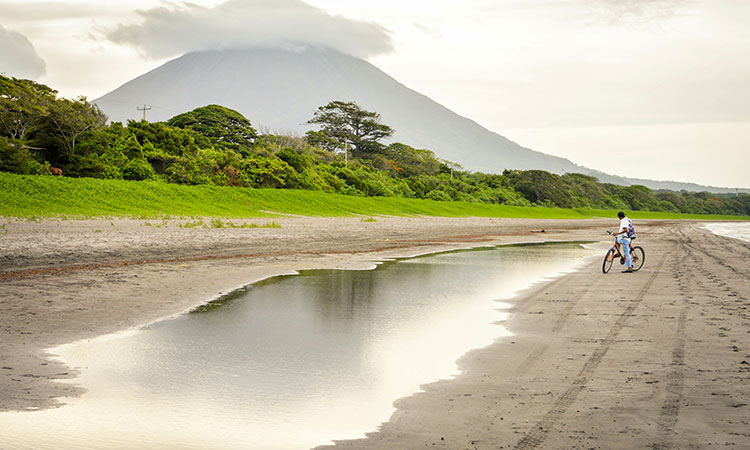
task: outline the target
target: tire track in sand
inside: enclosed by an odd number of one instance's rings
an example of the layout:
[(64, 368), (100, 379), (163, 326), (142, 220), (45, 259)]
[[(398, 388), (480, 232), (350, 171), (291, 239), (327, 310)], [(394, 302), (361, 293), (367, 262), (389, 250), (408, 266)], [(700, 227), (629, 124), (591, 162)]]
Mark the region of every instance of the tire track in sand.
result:
[(682, 308), (678, 322), (677, 336), (678, 336), (677, 344), (673, 351), (671, 365), (672, 370), (667, 376), (667, 381), (665, 389), (666, 397), (661, 407), (659, 416), (657, 420), (658, 434), (656, 441), (649, 447), (653, 449), (667, 449), (672, 448), (671, 437), (674, 433), (681, 405), (683, 401), (684, 369), (685, 343), (685, 328), (687, 313), (687, 304)]
[(642, 300), (661, 271), (666, 258), (666, 253), (661, 259), (656, 269), (633, 300), (629, 303), (627, 307), (620, 315), (608, 334), (584, 365), (575, 378), (571, 387), (566, 390), (555, 402), (551, 408), (544, 416), (513, 448), (523, 450), (538, 448), (544, 442), (552, 428), (562, 415), (566, 413), (582, 390), (587, 386), (589, 379), (616, 339), (618, 335)]
[[(707, 256), (723, 267), (728, 267), (725, 263), (695, 243), (681, 230), (682, 239), (680, 243), (681, 253), (686, 255), (681, 265), (673, 266), (673, 272), (678, 284), (678, 289), (682, 297), (683, 303), (678, 321), (676, 334), (677, 341), (672, 354), (671, 371), (666, 375), (665, 397), (660, 410), (659, 416), (656, 421), (657, 427), (657, 436), (654, 442), (647, 447), (658, 450), (674, 448), (672, 439), (675, 435), (675, 429), (681, 406), (684, 401), (685, 356), (686, 334), (685, 330), (690, 300), (694, 296), (687, 296), (689, 290), (685, 280), (690, 280), (691, 287), (696, 287), (705, 292), (709, 299), (714, 289), (722, 289), (736, 296), (740, 295), (730, 289), (712, 273), (706, 268), (704, 260), (701, 255)], [(704, 281), (712, 282), (717, 288), (706, 286)], [(725, 245), (725, 250), (731, 252), (729, 247)], [(736, 269), (732, 269), (735, 273), (739, 273)], [(743, 246), (740, 251), (747, 248)]]
[[(670, 366), (671, 370), (666, 376), (665, 397), (656, 420), (657, 430), (657, 438), (648, 447), (656, 450), (673, 448), (672, 438), (678, 418), (681, 406), (683, 402), (685, 344), (686, 338), (685, 330), (689, 305), (687, 294), (688, 290), (684, 280), (689, 279), (694, 280), (696, 276), (696, 264), (699, 273), (703, 272), (703, 260), (695, 255), (684, 258), (684, 264), (672, 266), (673, 277), (677, 280), (677, 287), (683, 302), (677, 324), (676, 339), (676, 344), (673, 350)], [(682, 254), (688, 255), (691, 253), (689, 246), (681, 241), (680, 246)], [(679, 274), (689, 271), (689, 276), (684, 277)]]
[[(568, 304), (562, 310), (551, 331), (553, 335), (558, 333), (562, 330), (569, 319), (577, 303), (587, 295), (590, 289), (590, 285), (582, 292), (572, 300), (568, 300)], [(515, 373), (518, 376), (525, 375), (539, 360), (549, 348), (549, 344), (544, 344), (533, 351), (526, 357), (522, 363), (517, 366)]]
[[(570, 317), (576, 305), (590, 290), (590, 285), (583, 292), (572, 300), (566, 300), (568, 303), (562, 310), (551, 331), (554, 335), (560, 332)], [(529, 353), (525, 359), (516, 367), (515, 372), (516, 376), (523, 376), (533, 367), (544, 354), (550, 345), (545, 343), (540, 346)], [(536, 304), (536, 300), (541, 294), (541, 290), (529, 300), (520, 305), (516, 305), (509, 310), (512, 312), (524, 312), (528, 313), (530, 308)], [(563, 277), (549, 283), (544, 290), (548, 290), (552, 287), (566, 286), (569, 284), (576, 284), (577, 280), (573, 277)]]
[[(690, 235), (685, 233), (684, 230), (678, 230), (682, 237), (681, 240), (693, 250), (694, 250), (713, 260), (717, 264), (741, 277), (745, 277), (747, 275), (735, 267), (700, 246), (696, 244)], [(746, 253), (737, 257), (741, 258), (747, 258), (747, 254), (748, 246), (742, 242), (734, 243), (730, 246), (727, 242), (730, 238), (715, 235), (712, 233), (714, 240), (714, 244), (723, 248), (733, 254)]]

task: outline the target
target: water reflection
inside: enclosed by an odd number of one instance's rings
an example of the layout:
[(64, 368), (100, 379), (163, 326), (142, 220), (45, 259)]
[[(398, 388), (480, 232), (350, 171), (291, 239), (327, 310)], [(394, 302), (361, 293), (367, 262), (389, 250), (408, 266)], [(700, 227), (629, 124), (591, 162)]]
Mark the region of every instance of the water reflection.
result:
[(58, 349), (63, 361), (85, 369), (77, 381), (90, 391), (64, 408), (32, 413), (0, 414), (0, 441), (12, 448), (291, 449), (305, 448), (339, 439), (359, 437), (390, 417), (393, 400), (419, 390), (419, 384), (456, 374), (455, 360), (469, 349), (486, 345), (507, 332), (493, 323), (503, 319), (502, 300), (532, 282), (555, 275), (588, 253), (576, 244), (503, 247), (490, 250), (449, 253), (386, 263), (373, 271), (314, 271), (262, 282), (178, 318), (157, 323), (133, 335), (113, 337)]

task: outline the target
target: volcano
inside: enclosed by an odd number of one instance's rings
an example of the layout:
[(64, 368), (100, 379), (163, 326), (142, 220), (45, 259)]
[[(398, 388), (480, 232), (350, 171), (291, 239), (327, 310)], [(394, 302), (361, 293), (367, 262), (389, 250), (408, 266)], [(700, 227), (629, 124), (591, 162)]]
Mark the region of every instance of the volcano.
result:
[(172, 60), (149, 72), (132, 80), (94, 101), (114, 121), (139, 120), (143, 114), (135, 108), (149, 105), (148, 120), (164, 121), (178, 114), (209, 104), (218, 104), (239, 111), (261, 132), (301, 134), (315, 127), (306, 123), (320, 106), (334, 100), (355, 101), (363, 108), (381, 114), (382, 122), (397, 130), (390, 141), (400, 141), (413, 147), (432, 150), (440, 158), (461, 164), (467, 170), (499, 174), (505, 169), (540, 169), (559, 174), (575, 172), (596, 176), (600, 181), (623, 185), (640, 184), (656, 189), (723, 192), (734, 192), (734, 189), (710, 187), (690, 183), (633, 179), (614, 176), (578, 165), (566, 159), (526, 148), (457, 114), (427, 97), (405, 86), (367, 61), (332, 50), (310, 48), (296, 51), (270, 48), (257, 49), (192, 52)]
[(188, 53), (128, 82), (111, 92), (93, 101), (115, 122), (142, 117), (136, 106), (150, 105), (148, 119), (154, 121), (162, 121), (184, 112), (210, 104), (218, 104), (239, 111), (261, 131), (300, 134), (315, 127), (306, 123), (319, 107), (333, 100), (355, 101), (363, 108), (381, 114), (382, 122), (397, 130), (391, 140), (405, 143), (413, 147), (430, 149), (440, 158), (461, 164), (465, 169), (499, 174), (505, 169), (541, 169), (556, 173), (573, 172), (591, 174), (605, 181), (627, 184), (623, 180), (577, 165), (566, 159), (538, 152), (521, 146), (467, 118), (461, 116), (423, 95), (403, 85), (367, 61), (329, 49), (310, 49), (295, 51), (276, 49), (247, 49)]

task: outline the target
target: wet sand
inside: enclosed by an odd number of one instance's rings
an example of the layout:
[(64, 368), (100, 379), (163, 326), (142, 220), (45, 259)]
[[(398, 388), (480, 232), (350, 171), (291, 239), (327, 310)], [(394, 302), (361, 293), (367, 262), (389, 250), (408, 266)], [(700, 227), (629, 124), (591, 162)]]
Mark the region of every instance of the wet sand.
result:
[[(639, 274), (601, 273), (599, 258), (580, 271), (520, 294), (506, 327), (516, 335), (467, 354), (459, 361), (463, 372), (458, 378), (425, 385), (425, 391), (397, 401), (394, 417), (366, 439), (337, 443), (344, 448), (413, 448), (433, 445), (440, 448), (579, 448), (704, 447), (710, 444), (743, 446), (748, 444), (748, 378), (750, 374), (748, 260), (750, 245), (710, 234), (693, 224), (639, 223), (639, 241), (647, 250), (647, 264)], [(187, 221), (100, 220), (78, 221), (7, 222), (0, 242), (0, 411), (60, 407), (60, 397), (82, 395), (83, 389), (51, 380), (74, 377), (76, 372), (46, 357), (45, 348), (133, 327), (182, 312), (230, 290), (273, 275), (314, 268), (370, 268), (378, 260), (458, 248), (547, 240), (601, 240), (602, 256), (609, 243), (603, 230), (616, 226), (616, 220), (564, 221), (504, 219), (380, 218), (373, 222), (364, 219), (274, 218), (281, 228), (181, 228)]]
[(458, 378), (426, 385), (423, 392), (397, 401), (394, 416), (368, 439), (341, 442), (334, 448), (351, 449), (365, 448), (532, 449), (750, 448), (750, 321), (749, 244), (715, 235), (691, 225), (669, 225), (650, 229), (639, 242), (647, 249), (646, 266), (637, 274), (601, 273), (601, 260), (596, 260), (584, 269), (528, 291), (515, 299), (510, 320), (503, 324), (516, 336), (499, 339), (491, 346), (468, 353), (458, 362), (463, 371)]

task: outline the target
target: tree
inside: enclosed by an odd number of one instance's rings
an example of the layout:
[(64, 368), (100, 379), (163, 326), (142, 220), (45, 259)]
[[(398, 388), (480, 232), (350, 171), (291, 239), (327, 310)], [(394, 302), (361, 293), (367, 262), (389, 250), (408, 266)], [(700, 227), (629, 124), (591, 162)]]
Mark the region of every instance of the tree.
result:
[(0, 136), (0, 171), (5, 171), (20, 174), (48, 174), (49, 163), (40, 163), (33, 155), (28, 147), (24, 146), (17, 140), (13, 140)]
[(257, 138), (257, 132), (251, 125), (250, 121), (237, 111), (218, 105), (208, 105), (176, 116), (167, 121), (168, 125), (180, 128), (191, 128), (195, 131), (205, 136), (216, 146), (236, 150), (246, 149), (253, 146)]
[(464, 170), (463, 166), (455, 162), (450, 161), (438, 158), (441, 164), (440, 171), (442, 173), (449, 173), (452, 179), (453, 177), (454, 171), (459, 172)]
[(502, 173), (510, 187), (521, 193), (528, 201), (539, 204), (549, 204), (560, 207), (567, 208), (575, 207), (573, 197), (569, 191), (569, 187), (562, 179), (559, 175), (554, 174), (541, 170), (529, 170), (525, 171), (517, 170), (506, 170)]
[(322, 131), (308, 131), (306, 134), (305, 139), (308, 144), (314, 146), (333, 152), (341, 151), (346, 148), (344, 144)]
[[(348, 146), (354, 151), (359, 153), (370, 152), (376, 152), (384, 148), (378, 141), (391, 136), (395, 132), (392, 128), (380, 122), (380, 115), (374, 112), (366, 111), (353, 102), (332, 101), (326, 105), (319, 107), (313, 118), (308, 123), (321, 125), (321, 130), (317, 132), (311, 131), (307, 135), (310, 142), (319, 142), (331, 147), (346, 150)], [(330, 145), (337, 142), (336, 146)]]
[(435, 174), (439, 172), (442, 161), (435, 157), (433, 151), (422, 149), (417, 149), (402, 143), (398, 142), (389, 145), (383, 150), (382, 154), (390, 160), (392, 172), (399, 176), (412, 176), (424, 174)]
[(13, 139), (23, 140), (27, 131), (34, 121), (38, 120), (46, 113), (48, 105), (55, 100), (56, 91), (45, 85), (32, 81), (5, 77), (0, 75), (0, 134)]
[(211, 146), (211, 141), (206, 137), (190, 128), (182, 129), (168, 125), (164, 122), (160, 122), (134, 121), (130, 120), (127, 124), (127, 131), (135, 135), (141, 145), (145, 145), (149, 142), (157, 149), (170, 155), (180, 156), (188, 154), (194, 154), (200, 148), (207, 148)]
[(75, 147), (78, 139), (85, 134), (101, 128), (106, 125), (107, 117), (99, 108), (97, 105), (91, 104), (82, 96), (75, 100), (65, 99), (58, 100), (50, 104), (48, 111), (47, 118), (62, 141), (65, 153), (70, 157), (75, 153)]

